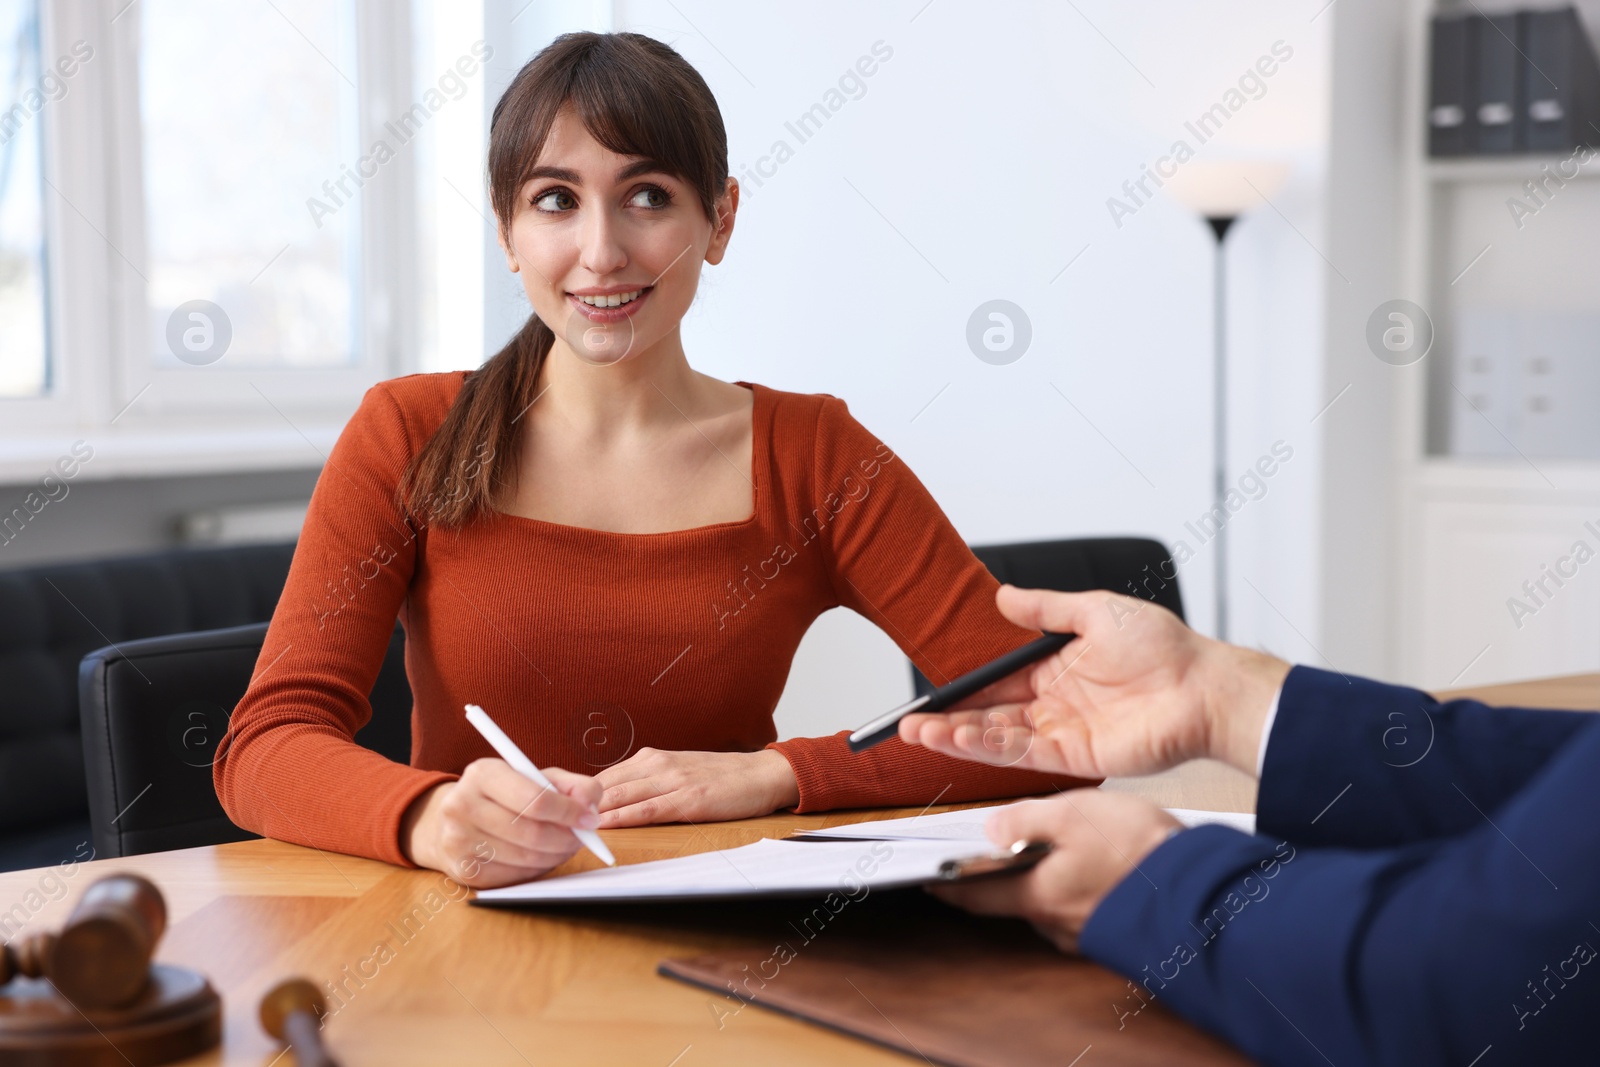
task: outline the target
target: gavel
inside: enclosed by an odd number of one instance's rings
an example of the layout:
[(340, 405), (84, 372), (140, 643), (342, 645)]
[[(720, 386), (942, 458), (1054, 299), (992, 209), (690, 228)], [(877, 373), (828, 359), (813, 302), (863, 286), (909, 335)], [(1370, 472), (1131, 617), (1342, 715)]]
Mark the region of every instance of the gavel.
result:
[[(31, 990), (28, 1011), (0, 1016), (0, 1063), (78, 1064), (92, 1062), (81, 1057), (84, 1046), (98, 1049), (107, 1041), (136, 1062), (155, 1064), (185, 1058), (216, 1045), (221, 1033), (220, 1001), (200, 974), (151, 962), (167, 924), (167, 908), (158, 887), (138, 874), (115, 874), (90, 884), (59, 932), (34, 932), (0, 948), (0, 988), (19, 976), (48, 980), (65, 1003), (54, 1009)], [(290, 979), (273, 988), (260, 1003), (260, 1020), (269, 1034), (293, 1047), (298, 1067), (339, 1067), (321, 1043), (319, 1023), (327, 1004), (315, 986), (305, 979)], [(11, 1058), (26, 1051), (25, 1059)]]
[(261, 1024), (270, 1035), (293, 1049), (297, 1067), (339, 1067), (326, 1049), (320, 1037), (320, 1019), (326, 1010), (326, 1002), (316, 987), (306, 979), (294, 978), (280, 983), (263, 997), (259, 1012)]
[(101, 878), (87, 887), (59, 931), (28, 933), (0, 950), (0, 1064), (28, 1064), (43, 1067), (138, 1064), (147, 1067), (189, 1059), (217, 1046), (222, 1036), (222, 1001), (202, 973), (152, 960), (169, 915), (160, 890), (145, 877), (124, 873)]
[(125, 1006), (139, 997), (149, 982), (150, 964), (157, 944), (166, 929), (167, 913), (163, 897), (155, 885), (137, 873), (108, 876), (90, 885), (58, 933), (36, 932), (5, 946), (0, 956), (0, 986), (18, 975), (49, 979), (59, 993), (80, 1009), (93, 1010)]

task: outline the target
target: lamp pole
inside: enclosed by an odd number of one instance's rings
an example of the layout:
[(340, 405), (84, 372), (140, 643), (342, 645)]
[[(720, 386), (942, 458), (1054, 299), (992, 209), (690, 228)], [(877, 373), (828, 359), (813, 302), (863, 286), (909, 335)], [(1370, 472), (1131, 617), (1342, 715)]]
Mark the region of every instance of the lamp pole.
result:
[(1214, 406), (1213, 433), (1214, 479), (1213, 483), (1214, 511), (1217, 521), (1214, 562), (1215, 576), (1215, 626), (1217, 639), (1226, 641), (1228, 636), (1227, 587), (1227, 512), (1224, 503), (1227, 487), (1227, 369), (1225, 320), (1226, 300), (1224, 243), (1226, 234), (1238, 215), (1209, 215), (1205, 216), (1215, 237), (1214, 258)]
[(1290, 169), (1286, 160), (1191, 160), (1166, 180), (1165, 188), (1185, 207), (1206, 221), (1214, 237), (1213, 505), (1218, 522), (1215, 537), (1215, 619), (1217, 639), (1229, 639), (1228, 539), (1226, 528), (1230, 515), (1224, 504), (1228, 496), (1228, 434), (1225, 239), (1236, 219), (1273, 195), (1286, 179)]

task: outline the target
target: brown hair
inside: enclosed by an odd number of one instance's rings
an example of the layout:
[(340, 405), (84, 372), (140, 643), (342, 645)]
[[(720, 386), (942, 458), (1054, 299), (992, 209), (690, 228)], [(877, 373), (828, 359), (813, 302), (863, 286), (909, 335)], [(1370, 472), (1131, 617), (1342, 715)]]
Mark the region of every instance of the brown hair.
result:
[[(558, 112), (569, 103), (592, 137), (614, 153), (642, 156), (695, 189), (707, 219), (712, 221), (728, 175), (726, 134), (717, 102), (699, 73), (670, 46), (641, 34), (574, 32), (561, 35), (523, 66), (496, 104), (491, 121), (488, 155), (489, 198), (502, 236), (507, 242), (519, 191), (537, 160)], [(535, 312), (505, 347), (469, 375), (440, 427), (405, 469), (397, 492), (400, 505), (422, 521), (456, 529), (493, 507), (500, 494), (516, 485), (518, 469), (517, 422), (536, 397), (536, 382), (555, 335)]]

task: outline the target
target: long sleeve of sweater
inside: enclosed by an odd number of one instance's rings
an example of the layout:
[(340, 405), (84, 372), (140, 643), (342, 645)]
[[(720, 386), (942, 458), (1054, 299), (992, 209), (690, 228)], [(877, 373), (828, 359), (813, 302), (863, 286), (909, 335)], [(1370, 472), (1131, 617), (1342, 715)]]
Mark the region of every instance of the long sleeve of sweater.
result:
[(368, 696), (379, 671), (416, 565), (419, 532), (393, 502), (394, 489), (413, 448), (404, 418), (386, 383), (371, 388), (335, 443), (312, 497), (286, 582), (246, 696), (235, 709), (221, 757), (212, 769), (218, 795), (231, 819), (243, 827), (273, 838), (335, 851), (365, 851), (391, 863), (407, 864), (399, 844), (399, 823), (408, 804), (428, 788), (455, 776), (395, 763), (355, 742), (354, 735), (372, 716)]

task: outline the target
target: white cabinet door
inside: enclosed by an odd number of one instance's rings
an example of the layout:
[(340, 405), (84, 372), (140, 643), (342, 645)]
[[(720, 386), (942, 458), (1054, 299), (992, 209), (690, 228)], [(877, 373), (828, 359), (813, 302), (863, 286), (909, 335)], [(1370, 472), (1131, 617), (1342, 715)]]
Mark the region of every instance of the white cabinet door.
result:
[(1427, 688), (1483, 684), (1541, 676), (1600, 670), (1600, 506), (1424, 500), (1420, 505), (1421, 540), (1412, 555), (1421, 572), (1410, 585), (1419, 592), (1418, 611), (1407, 614), (1417, 628), (1411, 647), (1418, 651), (1408, 675)]

